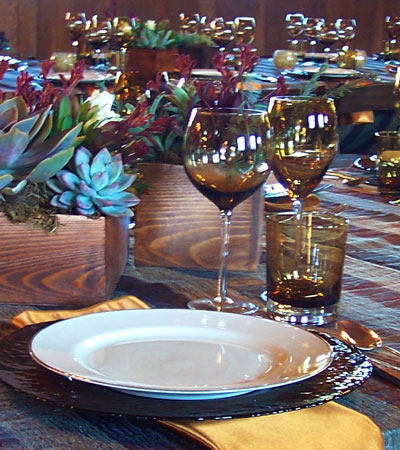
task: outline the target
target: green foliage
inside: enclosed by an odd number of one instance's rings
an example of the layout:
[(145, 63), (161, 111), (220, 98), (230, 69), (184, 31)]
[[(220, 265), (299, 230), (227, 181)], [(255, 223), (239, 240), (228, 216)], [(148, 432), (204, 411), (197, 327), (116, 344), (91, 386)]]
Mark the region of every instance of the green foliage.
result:
[(176, 41), (177, 45), (182, 46), (188, 47), (203, 46), (213, 47), (214, 45), (213, 41), (212, 41), (211, 37), (204, 34), (194, 33), (189, 33), (179, 32), (176, 36)]
[(163, 49), (177, 45), (176, 32), (169, 28), (169, 21), (161, 21), (157, 23), (154, 21), (141, 22), (143, 21), (134, 21), (133, 26), (133, 32), (134, 38), (130, 44), (132, 47), (156, 49)]
[(32, 183), (44, 182), (66, 165), (73, 155), (74, 148), (81, 140), (78, 136), (81, 129), (80, 124), (61, 133), (51, 135), (52, 125), (52, 119), (51, 106), (34, 113), (29, 113), (29, 109), (22, 97), (15, 97), (0, 103), (0, 192), (4, 201), (4, 195), (14, 195), (19, 193), (25, 186), (27, 182)]

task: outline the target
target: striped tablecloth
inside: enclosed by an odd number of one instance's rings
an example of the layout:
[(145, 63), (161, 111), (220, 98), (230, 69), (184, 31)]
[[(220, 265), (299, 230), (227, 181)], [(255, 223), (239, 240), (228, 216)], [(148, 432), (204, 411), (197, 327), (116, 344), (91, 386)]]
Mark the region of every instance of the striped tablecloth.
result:
[[(373, 74), (377, 76), (377, 81), (385, 83), (393, 83), (395, 75), (393, 72), (389, 72), (386, 68), (387, 64), (383, 61), (378, 60), (371, 57), (368, 57), (365, 65), (362, 70), (365, 73), (369, 73)], [(271, 76), (272, 77), (279, 75), (279, 71), (276, 69), (272, 58), (265, 57), (261, 57), (258, 62), (254, 70), (254, 72), (261, 75), (261, 74), (265, 77)], [(291, 78), (289, 75), (285, 74), (286, 79), (289, 84), (294, 82), (299, 83), (299, 78)], [(337, 67), (333, 64), (330, 64), (334, 67)]]

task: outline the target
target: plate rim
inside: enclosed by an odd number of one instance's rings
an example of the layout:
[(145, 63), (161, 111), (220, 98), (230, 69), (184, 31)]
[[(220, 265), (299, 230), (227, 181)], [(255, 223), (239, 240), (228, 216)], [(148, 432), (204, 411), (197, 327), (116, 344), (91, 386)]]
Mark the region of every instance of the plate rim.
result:
[[(170, 308), (172, 309), (147, 309), (125, 310), (101, 312), (75, 317), (52, 323), (34, 335), (29, 343), (29, 353), (36, 363), (49, 370), (65, 377), (79, 381), (124, 391), (132, 394), (162, 398), (176, 398), (181, 397), (202, 398), (213, 396), (225, 397), (235, 395), (240, 395), (250, 392), (285, 386), (302, 381), (317, 375), (329, 367), (333, 359), (332, 347), (322, 338), (301, 328), (294, 327), (288, 324), (278, 322), (265, 318), (210, 311), (198, 311)], [(309, 373), (304, 374), (286, 381), (271, 383), (262, 383), (262, 379), (255, 385), (258, 378), (254, 380), (252, 385), (231, 387), (206, 388), (193, 390), (192, 388), (150, 387), (144, 386), (134, 382), (125, 383), (117, 380), (109, 381), (86, 373), (73, 373), (49, 363), (40, 358), (33, 347), (35, 339), (46, 336), (52, 328), (63, 328), (66, 323), (83, 321), (87, 319), (96, 321), (99, 317), (103, 318), (107, 315), (108, 315), (139, 316), (144, 315), (176, 315), (196, 317), (200, 318), (211, 314), (215, 320), (219, 317), (229, 318), (234, 321), (263, 320), (259, 324), (264, 324), (267, 332), (270, 326), (288, 330), (301, 336), (303, 332), (310, 338), (323, 345), (328, 353), (323, 364)], [(322, 350), (319, 355), (323, 355)]]

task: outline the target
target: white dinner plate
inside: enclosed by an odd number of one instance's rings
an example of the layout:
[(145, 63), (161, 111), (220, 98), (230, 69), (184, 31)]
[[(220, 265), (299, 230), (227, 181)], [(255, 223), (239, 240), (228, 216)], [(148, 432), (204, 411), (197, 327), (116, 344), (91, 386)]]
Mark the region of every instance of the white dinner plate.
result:
[(292, 326), (264, 319), (227, 313), (171, 309), (108, 311), (57, 322), (40, 331), (31, 341), (31, 355), (38, 363), (51, 370), (72, 379), (114, 388), (131, 394), (149, 397), (175, 399), (201, 399), (234, 396), (257, 390), (290, 384), (313, 376), (325, 369), (331, 362), (331, 348), (324, 340), (313, 334)]
[[(327, 78), (356, 78), (361, 76), (360, 72), (356, 70), (351, 69), (347, 69), (332, 67), (328, 67), (324, 73), (320, 76)], [(316, 65), (309, 65), (311, 66), (304, 65), (300, 66), (302, 67), (298, 67), (292, 70), (287, 72), (289, 75), (310, 77), (316, 73), (320, 71), (320, 66)]]
[(192, 72), (192, 76), (197, 77), (201, 77), (220, 78), (221, 76), (221, 72), (216, 69), (209, 69), (205, 68), (207, 69), (193, 69)]
[(335, 53), (316, 52), (314, 53), (308, 52), (304, 54), (304, 59), (310, 61), (323, 61), (325, 60), (334, 61), (337, 59), (338, 55), (339, 54)]
[[(81, 83), (90, 83), (106, 81), (112, 80), (115, 78), (114, 75), (103, 72), (96, 71), (90, 70), (85, 70), (83, 74), (84, 78), (78, 82)], [(50, 73), (47, 77), (48, 80), (54, 82), (60, 82), (60, 75), (63, 75), (69, 82), (70, 76), (70, 72), (53, 72), (55, 73)]]
[[(208, 78), (221, 78), (222, 76), (221, 72), (216, 69), (208, 68), (201, 69), (203, 68), (196, 69), (196, 68), (192, 70), (192, 76), (194, 77), (203, 78), (201, 77)], [(232, 71), (235, 76), (237, 75), (237, 71)]]

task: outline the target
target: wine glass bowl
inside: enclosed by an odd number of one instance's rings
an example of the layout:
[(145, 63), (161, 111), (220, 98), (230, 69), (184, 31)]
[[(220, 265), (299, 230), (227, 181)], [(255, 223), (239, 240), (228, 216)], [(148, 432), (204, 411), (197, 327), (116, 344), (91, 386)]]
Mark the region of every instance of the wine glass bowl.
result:
[(339, 40), (338, 30), (337, 32), (336, 24), (332, 22), (326, 22), (320, 23), (317, 27), (317, 39), (324, 47), (323, 51), (330, 54), (332, 46)]
[(216, 205), (220, 212), (222, 223), (221, 267), (219, 273), (217, 296), (213, 299), (200, 299), (189, 302), (188, 307), (192, 309), (202, 309), (243, 313), (250, 313), (257, 310), (257, 306), (249, 302), (242, 303), (234, 300), (227, 296), (226, 284), (229, 235), (229, 227), (233, 209), (252, 194), (263, 184), (270, 172), (270, 165), (268, 161), (266, 143), (268, 122), (266, 112), (254, 110), (236, 109), (205, 109), (197, 108), (192, 111), (185, 134), (183, 150), (183, 158), (185, 170), (190, 181), (202, 194)]
[(332, 99), (320, 97), (285, 96), (287, 97), (271, 97), (268, 111), (270, 123), (269, 138), (269, 145), (272, 169), (277, 180), (285, 187), (292, 202), (294, 211), (300, 215), (304, 199), (317, 187), (335, 155), (337, 144), (337, 125), (335, 105)]
[[(399, 64), (399, 57), (398, 42), (400, 35), (400, 17), (396, 16), (386, 16), (385, 21), (385, 26), (389, 39), (389, 51), (392, 56), (391, 64)], [(397, 59), (396, 56), (396, 52), (397, 54)]]
[(318, 18), (306, 17), (304, 20), (304, 34), (309, 41), (311, 53), (312, 55), (315, 54), (315, 49), (317, 42), (318, 31), (318, 27), (322, 26), (325, 22), (325, 18)]
[(214, 43), (217, 45), (220, 52), (224, 52), (227, 45), (234, 39), (233, 26), (233, 22), (229, 21), (225, 21), (222, 17), (214, 19), (210, 24), (211, 28), (211, 34), (210, 36)]
[(116, 54), (117, 58), (116, 65), (118, 69), (124, 72), (126, 63), (126, 55), (128, 44), (134, 39), (133, 32), (133, 28), (131, 23), (128, 18), (120, 17), (113, 17), (111, 24), (111, 28), (109, 32), (110, 42), (110, 48), (114, 51), (118, 52)]
[(88, 42), (94, 49), (94, 55), (96, 62), (95, 66), (102, 69), (105, 64), (101, 61), (105, 61), (105, 57), (102, 51), (106, 44), (108, 44), (111, 38), (111, 34), (112, 26), (110, 21), (99, 21), (97, 15), (92, 17), (92, 20), (87, 22), (85, 37)]
[(299, 38), (300, 36), (304, 31), (305, 26), (304, 23), (305, 19), (303, 14), (299, 13), (290, 13), (285, 16), (285, 27), (288, 34), (292, 41), (293, 40)]
[(71, 12), (67, 12), (65, 16), (65, 26), (72, 40), (72, 46), (75, 54), (78, 58), (78, 54), (79, 40), (84, 36), (86, 29), (87, 23), (85, 13), (72, 14)]
[(183, 13), (179, 13), (179, 28), (182, 32), (187, 33), (195, 33), (199, 31), (200, 23), (200, 16), (198, 13), (192, 14), (187, 15)]
[(236, 17), (234, 20), (234, 35), (236, 42), (239, 46), (244, 46), (252, 44), (255, 38), (255, 34), (256, 22), (254, 17)]
[(344, 44), (343, 49), (347, 51), (350, 47), (350, 42), (355, 38), (356, 30), (356, 19), (348, 19), (338, 18), (335, 23), (336, 28), (339, 40)]

